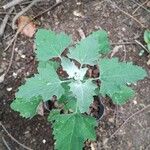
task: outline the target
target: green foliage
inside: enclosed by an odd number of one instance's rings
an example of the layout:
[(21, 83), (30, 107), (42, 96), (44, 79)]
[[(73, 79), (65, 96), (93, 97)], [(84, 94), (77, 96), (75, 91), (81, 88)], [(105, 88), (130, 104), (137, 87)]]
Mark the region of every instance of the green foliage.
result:
[(111, 96), (110, 96), (115, 104), (121, 105), (126, 103), (127, 101), (133, 97), (135, 93), (134, 92), (131, 88), (126, 86), (121, 86), (123, 87), (117, 89), (119, 90), (117, 91)]
[(60, 150), (82, 150), (83, 146), (84, 146), (84, 142), (88, 139), (92, 140), (96, 140), (96, 135), (94, 131), (96, 126), (97, 126), (96, 119), (92, 117), (84, 115), (79, 113), (71, 114), (59, 114), (59, 111), (55, 110), (53, 110), (50, 114), (48, 118), (48, 121), (52, 122), (52, 123), (54, 138), (56, 141), (55, 145), (55, 149)]
[[(140, 67), (136, 66), (131, 63), (119, 62), (117, 58), (108, 59), (105, 55), (110, 51), (110, 47), (107, 33), (102, 30), (94, 32), (86, 38), (82, 40), (74, 46), (71, 45), (71, 37), (63, 33), (57, 33), (43, 29), (37, 30), (35, 42), (37, 50), (36, 51), (36, 58), (38, 61), (38, 73), (26, 80), (25, 84), (21, 85), (16, 95), (16, 99), (12, 102), (11, 107), (14, 110), (20, 112), (20, 115), (26, 118), (31, 118), (37, 113), (38, 107), (41, 102), (50, 100), (54, 95), (57, 96), (58, 104), (61, 104), (62, 113), (58, 110), (52, 110), (47, 120), (52, 123), (54, 138), (56, 140), (55, 149), (60, 150), (82, 150), (84, 143), (87, 139), (93, 140), (97, 139), (94, 130), (96, 125), (96, 121), (94, 117), (88, 116), (82, 113), (89, 112), (89, 108), (93, 101), (93, 96), (101, 94), (103, 96), (109, 96), (115, 104), (121, 105), (125, 103), (134, 96), (134, 91), (126, 85), (129, 83), (134, 83), (139, 80), (144, 78), (146, 76), (146, 72)], [(100, 76), (95, 79), (88, 76), (88, 66), (96, 65), (98, 67)], [(59, 73), (60, 69), (66, 72), (68, 76), (64, 77)], [(61, 55), (65, 49), (68, 49), (67, 58)], [(99, 80), (101, 81), (97, 87), (95, 80)], [(59, 60), (54, 58), (59, 57)]]
[(67, 35), (64, 33), (62, 33), (58, 34), (52, 31), (44, 29), (39, 29), (36, 34), (35, 40), (36, 48), (37, 48), (36, 55), (38, 60), (41, 61), (46, 61), (54, 57), (60, 57), (61, 54), (64, 50), (66, 48), (70, 45), (71, 41), (71, 38)]
[(19, 98), (23, 98), (27, 100), (29, 100), (33, 97), (42, 96), (43, 100), (46, 101), (52, 98), (53, 95), (57, 95), (58, 98), (60, 98), (63, 93), (64, 95), (64, 90), (62, 86), (61, 85), (62, 81), (59, 78), (56, 72), (52, 66), (49, 65), (51, 64), (47, 64), (45, 68), (39, 67), (38, 70), (39, 74), (36, 74), (35, 76), (28, 79), (26, 81), (25, 85), (23, 85), (18, 89), (20, 90), (16, 93), (16, 97)]
[[(134, 83), (138, 80), (142, 79), (146, 76), (146, 72), (140, 67), (134, 65), (130, 62), (128, 63), (122, 62), (118, 62), (118, 59), (116, 58), (109, 59), (107, 58), (103, 58), (105, 59), (101, 59), (101, 60), (99, 63), (100, 75), (99, 79), (101, 80), (101, 85), (100, 92), (103, 96), (107, 95), (111, 97), (115, 104), (117, 99), (118, 102), (116, 103), (121, 104), (127, 101), (126, 97), (129, 98), (133, 96), (133, 95), (130, 89), (124, 86), (128, 83)], [(118, 97), (122, 97), (123, 96), (122, 100)]]
[(77, 60), (81, 65), (86, 64), (91, 64), (89, 65), (97, 64), (97, 62), (100, 56), (99, 57), (99, 52), (100, 54), (104, 54), (106, 53), (110, 50), (109, 47), (110, 47), (109, 44), (107, 37), (107, 33), (106, 32), (102, 30), (102, 31), (93, 32), (93, 33), (84, 39), (79, 42), (76, 46), (69, 49), (69, 55), (68, 53), (69, 58), (71, 58)]
[(74, 78), (76, 80), (83, 80), (84, 77), (86, 73), (87, 69), (88, 68), (80, 68), (80, 69), (72, 62), (68, 59), (66, 58), (62, 58), (61, 60), (61, 64), (63, 68), (63, 70), (67, 72), (69, 76), (69, 78)]
[(148, 51), (150, 54), (150, 30), (145, 30), (144, 35), (144, 41), (145, 41), (147, 45)]
[(41, 100), (41, 98), (37, 97), (39, 98), (33, 97), (33, 98), (29, 100), (31, 101), (26, 101), (25, 99), (21, 98), (16, 98), (11, 105), (11, 108), (16, 111), (20, 112), (20, 115), (23, 117), (27, 118), (31, 118), (36, 115), (38, 106), (40, 104)]
[(75, 98), (76, 96), (77, 102), (77, 110), (79, 109), (80, 112), (83, 113), (88, 111), (89, 107), (93, 100), (93, 96), (97, 94), (95, 94), (95, 89), (98, 87), (89, 80), (88, 80), (83, 83), (80, 81), (76, 81), (69, 84), (70, 88), (70, 90), (73, 94)]
[(68, 94), (63, 94), (59, 100), (58, 98), (58, 103), (65, 105), (64, 106), (64, 110), (68, 110), (72, 112), (75, 112), (76, 110), (77, 105), (77, 101), (75, 97), (74, 98), (72, 91), (71, 93), (70, 88), (68, 84), (67, 83), (63, 83), (63, 88), (65, 89), (65, 93), (66, 93)]

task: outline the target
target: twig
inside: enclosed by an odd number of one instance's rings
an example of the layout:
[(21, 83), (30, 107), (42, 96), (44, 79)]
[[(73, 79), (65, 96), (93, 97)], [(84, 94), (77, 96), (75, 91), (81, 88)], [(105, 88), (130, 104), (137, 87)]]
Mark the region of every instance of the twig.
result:
[(14, 9), (13, 6), (9, 11), (8, 13), (10, 13), (5, 15), (5, 16), (0, 26), (0, 37), (2, 37), (3, 36), (6, 25), (10, 16), (10, 14)]
[(5, 10), (18, 4), (22, 2), (24, 0), (14, 0), (2, 6), (4, 8), (2, 9), (6, 9)]
[(14, 56), (15, 49), (16, 43), (17, 38), (16, 38), (13, 45), (11, 56), (9, 64), (7, 69), (4, 74), (4, 78), (6, 76), (9, 71), (12, 64), (12, 63)]
[(137, 115), (142, 112), (149, 108), (150, 106), (150, 104), (140, 110), (138, 110), (138, 111), (134, 113), (125, 120), (115, 132), (111, 135), (109, 139), (111, 139), (123, 126), (132, 118), (136, 115)]
[(137, 43), (133, 41), (134, 42), (128, 42), (116, 43), (111, 43), (111, 45), (132, 45)]
[(116, 8), (126, 15), (131, 18), (139, 24), (142, 28), (146, 28), (145, 25), (144, 26), (141, 22), (131, 15), (123, 10), (117, 6), (116, 7)]
[(145, 10), (149, 13), (150, 13), (150, 10), (143, 6), (144, 5), (140, 6), (142, 5), (138, 3), (134, 0), (130, 0), (132, 1)]
[(16, 25), (15, 24), (17, 19), (27, 11), (34, 5), (38, 2), (43, 0), (33, 0), (30, 4), (21, 11), (13, 18), (12, 23), (12, 29), (16, 29)]
[(141, 4), (133, 11), (132, 15), (134, 15), (137, 11), (137, 10), (146, 4), (149, 0), (147, 0)]
[(6, 15), (7, 14), (12, 15), (16, 15), (16, 13), (12, 13), (4, 12), (0, 12), (0, 15)]
[(32, 20), (33, 20), (44, 14), (49, 11), (60, 5), (62, 2), (61, 0), (60, 2), (56, 3), (44, 11), (36, 15)]
[(126, 59), (126, 47), (127, 46), (123, 45), (123, 53), (124, 51), (123, 61), (127, 60)]
[(135, 21), (143, 28), (146, 28), (145, 25), (144, 25), (138, 20), (134, 17), (128, 13), (126, 12), (116, 5), (116, 3), (111, 1), (112, 0), (106, 0), (109, 2), (112, 4), (113, 4), (114, 8), (115, 7), (120, 11)]
[(134, 41), (139, 45), (145, 50), (149, 53), (148, 49), (140, 42), (136, 40)]
[[(12, 45), (14, 41), (18, 36), (18, 35), (20, 32), (20, 30), (18, 30), (15, 34), (14, 36), (11, 40), (8, 45), (4, 50), (4, 52), (8, 50), (11, 45)], [(22, 27), (21, 29), (23, 29)]]
[(9, 34), (3, 37), (3, 40), (7, 39), (8, 37), (12, 37), (13, 35), (13, 33), (9, 33)]
[(17, 140), (10, 134), (2, 123), (1, 121), (0, 124), (1, 125), (3, 129), (12, 140), (25, 149), (30, 150), (34, 150), (30, 148), (21, 143)]
[[(11, 27), (11, 25), (7, 22), (6, 24)], [(1, 21), (3, 22), (3, 19), (1, 17), (0, 20)]]
[(4, 137), (2, 137), (2, 140), (4, 144), (8, 150), (12, 150), (11, 149), (7, 143)]

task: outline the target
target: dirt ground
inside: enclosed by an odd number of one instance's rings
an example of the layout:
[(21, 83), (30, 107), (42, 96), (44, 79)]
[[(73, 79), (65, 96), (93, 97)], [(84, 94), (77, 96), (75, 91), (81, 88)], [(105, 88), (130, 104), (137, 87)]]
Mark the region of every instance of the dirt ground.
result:
[[(83, 0), (66, 0), (59, 6), (37, 18), (38, 28), (47, 28), (58, 32), (63, 31), (72, 35), (73, 39), (77, 41), (81, 38), (78, 31), (81, 28), (86, 35), (98, 29), (105, 29), (109, 34), (110, 40), (112, 44), (112, 49), (117, 46), (120, 45), (120, 50), (114, 55), (125, 61), (133, 61), (134, 64), (144, 67), (147, 71), (148, 77), (134, 85), (133, 88), (136, 92), (134, 99), (133, 99), (121, 107), (114, 106), (109, 99), (103, 99), (103, 103), (105, 104), (105, 113), (99, 124), (97, 131), (97, 141), (95, 142), (97, 146), (96, 150), (150, 150), (150, 108), (129, 119), (127, 123), (112, 137), (111, 136), (126, 119), (134, 113), (150, 104), (150, 64), (148, 67), (147, 62), (149, 58), (147, 51), (141, 57), (139, 54), (143, 47), (133, 41), (137, 40), (144, 44), (143, 35), (145, 29), (139, 24), (142, 23), (145, 27), (150, 29), (150, 12), (145, 9), (150, 9), (147, 2), (132, 15), (135, 9), (141, 4), (145, 2), (145, 0)], [(53, 146), (54, 142), (50, 125), (47, 121), (47, 115), (43, 116), (37, 116), (30, 120), (24, 119), (19, 116), (19, 114), (10, 109), (10, 104), (19, 85), (24, 82), (25, 78), (36, 72), (36, 63), (34, 57), (34, 38), (30, 38), (20, 35), (17, 39), (14, 58), (10, 69), (4, 81), (0, 85), (0, 120), (12, 136), (25, 145), (35, 150), (53, 150)], [(3, 51), (9, 43), (15, 33), (11, 27), (12, 20), (14, 16), (12, 14), (5, 32), (3, 38), (0, 43), (0, 75), (2, 75), (7, 68), (11, 57), (12, 46), (5, 52)], [(25, 15), (33, 17), (56, 3), (54, 0), (45, 0), (32, 7)], [(3, 137), (11, 149), (12, 150), (23, 150), (23, 148), (13, 141), (0, 126), (0, 149), (3, 150), (7, 150), (2, 139)], [(28, 4), (24, 3), (16, 6), (15, 11), (18, 12)], [(10, 0), (0, 0), (0, 12), (4, 12), (1, 6)], [(4, 18), (4, 14), (0, 14), (0, 22)], [(136, 22), (131, 16), (132, 16), (137, 19), (140, 23)], [(85, 149), (91, 149), (88, 143)], [(127, 42), (131, 42), (131, 44), (118, 44), (119, 43), (125, 43)], [(124, 13), (125, 12), (131, 15), (130, 16)]]

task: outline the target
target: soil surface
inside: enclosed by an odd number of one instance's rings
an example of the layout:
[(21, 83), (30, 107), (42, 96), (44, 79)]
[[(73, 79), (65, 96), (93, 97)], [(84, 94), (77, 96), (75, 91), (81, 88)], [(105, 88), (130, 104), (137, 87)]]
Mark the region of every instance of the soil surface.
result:
[[(76, 42), (81, 39), (80, 33), (81, 29), (87, 35), (92, 32), (101, 28), (106, 30), (109, 34), (110, 40), (112, 44), (112, 49), (117, 46), (119, 46), (119, 51), (113, 55), (120, 58), (121, 61), (131, 61), (135, 64), (141, 66), (147, 70), (148, 76), (143, 80), (132, 86), (136, 93), (135, 97), (122, 107), (113, 105), (110, 99), (104, 97), (102, 100), (105, 106), (105, 113), (103, 117), (100, 121), (97, 130), (97, 142), (92, 143), (95, 147), (95, 150), (150, 150), (150, 108), (129, 119), (125, 125), (112, 137), (111, 136), (127, 118), (137, 111), (147, 106), (150, 102), (150, 67), (147, 63), (149, 59), (149, 55), (146, 51), (141, 55), (138, 54), (142, 51), (142, 47), (139, 44), (135, 43), (135, 39), (144, 44), (143, 35), (145, 28), (141, 26), (141, 24), (150, 29), (150, 11), (150, 7), (148, 3), (139, 8), (137, 7), (141, 4), (145, 2), (145, 0), (90, 0), (67, 0), (55, 8), (51, 11), (49, 11), (36, 19), (36, 23), (38, 24), (38, 28), (47, 28), (59, 32), (63, 31), (71, 35)], [(19, 35), (16, 42), (15, 53), (11, 67), (4, 81), (0, 85), (0, 120), (11, 135), (21, 143), (35, 150), (54, 150), (53, 144), (54, 144), (51, 127), (47, 120), (47, 114), (44, 116), (37, 116), (30, 120), (24, 119), (19, 116), (19, 114), (10, 109), (10, 104), (14, 98), (15, 93), (20, 85), (24, 82), (26, 77), (33, 75), (36, 71), (36, 64), (34, 52), (34, 38), (29, 38), (23, 35)], [(4, 50), (9, 43), (16, 32), (12, 30), (11, 25), (14, 15), (12, 14), (8, 22), (8, 24), (3, 37), (0, 43), (0, 75), (2, 75), (7, 68), (11, 57), (12, 45), (5, 53)], [(12, 150), (22, 150), (24, 149), (12, 140), (4, 130), (0, 126), (0, 150), (7, 150), (4, 139)], [(56, 2), (53, 0), (45, 0), (32, 7), (25, 15), (32, 17), (52, 6)], [(1, 7), (10, 0), (0, 0), (0, 18), (0, 22), (4, 18), (4, 14), (1, 14), (1, 12), (5, 12)], [(15, 6), (15, 13), (17, 13), (29, 4), (24, 2), (25, 3)], [(91, 143), (87, 142), (85, 148), (91, 150)], [(120, 43), (125, 43), (127, 42), (132, 42), (129, 44), (117, 44)], [(132, 17), (136, 18), (140, 23), (136, 21)], [(134, 10), (138, 8), (138, 9), (133, 15)]]

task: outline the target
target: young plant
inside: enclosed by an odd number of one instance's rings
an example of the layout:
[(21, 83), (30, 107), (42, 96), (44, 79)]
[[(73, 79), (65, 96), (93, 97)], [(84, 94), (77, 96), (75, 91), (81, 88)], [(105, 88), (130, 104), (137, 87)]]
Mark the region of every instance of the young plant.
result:
[[(134, 92), (128, 85), (128, 83), (134, 83), (138, 80), (142, 79), (146, 76), (146, 72), (140, 67), (134, 65), (130, 62), (119, 62), (118, 58), (112, 58), (110, 59), (105, 55), (110, 52), (110, 48), (107, 33), (103, 30), (101, 30), (94, 32), (84, 39), (83, 39), (75, 45), (72, 44), (71, 37), (63, 33), (56, 33), (52, 31), (44, 29), (39, 29), (36, 34), (35, 38), (36, 50), (36, 58), (38, 62), (38, 73), (31, 78), (27, 78), (25, 84), (20, 86), (15, 99), (11, 105), (12, 109), (19, 112), (22, 117), (31, 118), (37, 114), (37, 109), (40, 104), (49, 100), (55, 95), (59, 104), (62, 106), (57, 109), (53, 109), (48, 117), (48, 119), (52, 124), (56, 150), (82, 150), (85, 140), (96, 140), (95, 127), (97, 126), (97, 122), (94, 117), (86, 115), (89, 110), (89, 108), (93, 101), (93, 96), (98, 95), (105, 97), (106, 95), (110, 97), (115, 104), (120, 105), (125, 103), (134, 96)], [(96, 78), (91, 78), (88, 75), (88, 68), (93, 66), (97, 67), (99, 70), (99, 76)], [(60, 69), (63, 69), (67, 73), (65, 77), (60, 75)], [(55, 61), (58, 60), (58, 63)]]

